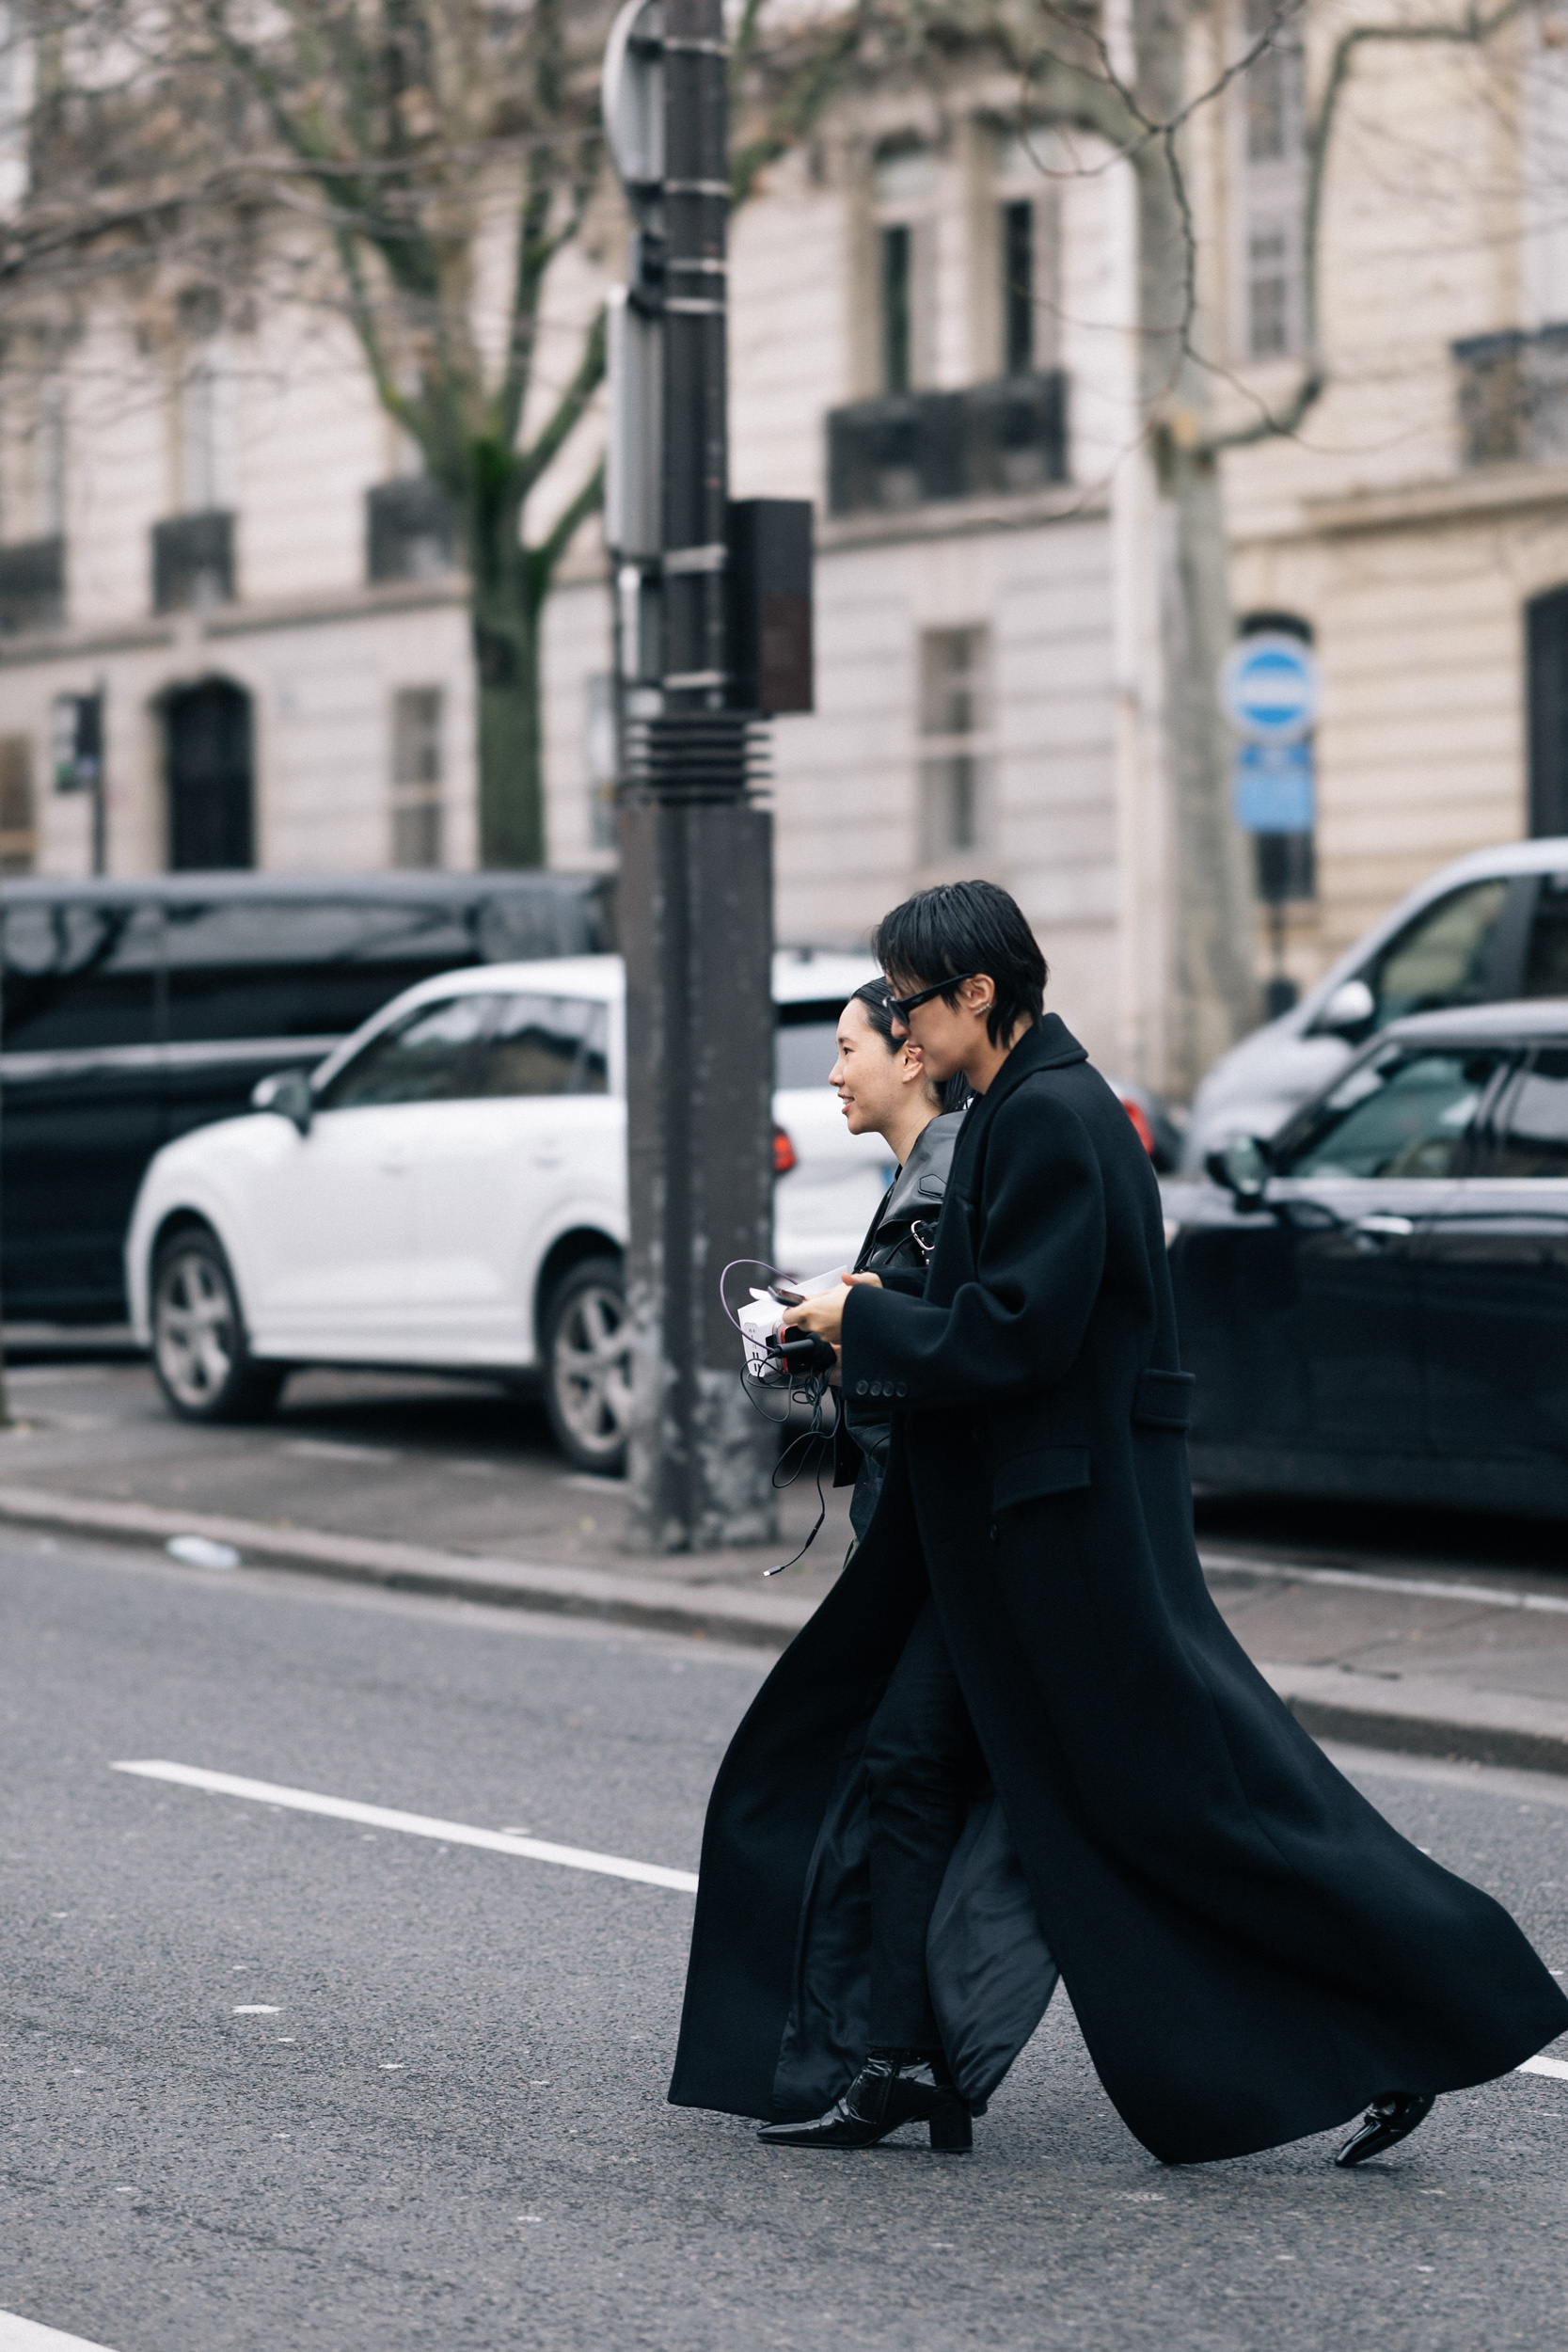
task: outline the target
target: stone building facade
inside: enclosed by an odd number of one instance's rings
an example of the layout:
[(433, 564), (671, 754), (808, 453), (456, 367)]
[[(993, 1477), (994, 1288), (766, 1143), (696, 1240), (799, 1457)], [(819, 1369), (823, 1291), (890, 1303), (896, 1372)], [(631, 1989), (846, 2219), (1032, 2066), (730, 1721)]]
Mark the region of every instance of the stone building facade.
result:
[[(1160, 873), (1126, 752), (1141, 683), (1125, 612), (1141, 548), (1129, 481), (1145, 460), (1133, 394), (1132, 202), (1126, 175), (1085, 137), (1016, 125), (1016, 92), (975, 86), (946, 94), (879, 92), (777, 167), (735, 224), (732, 256), (733, 490), (813, 499), (817, 518), (817, 711), (773, 727), (780, 938), (848, 946), (911, 887), (979, 870), (1014, 888), (1048, 946), (1056, 1003), (1105, 1062), (1158, 1082)], [(91, 795), (57, 788), (62, 698), (102, 695), (105, 787), (102, 853), (111, 872), (228, 861), (310, 871), (473, 862), (476, 850), (469, 631), (449, 532), (378, 408), (341, 326), (230, 311), (196, 287), (172, 289), (154, 318), (104, 309), (60, 356), (40, 346), (0, 392), (0, 865), (71, 874), (93, 863)], [(1380, 48), (1359, 62), (1336, 135), (1321, 247), (1326, 390), (1297, 434), (1224, 458), (1235, 609), (1310, 633), (1323, 670), (1316, 834), (1290, 847), (1288, 961), (1304, 981), (1433, 864), (1488, 840), (1568, 828), (1568, 55), (1548, 18), (1525, 20), (1488, 52)], [(1341, 20), (1309, 10), (1300, 56), (1285, 47), (1198, 119), (1192, 162), (1217, 422), (1288, 401), (1307, 336), (1304, 108)], [(605, 555), (590, 527), (561, 575), (545, 627), (549, 856), (565, 867), (611, 862)], [(563, 310), (584, 315), (619, 262), (611, 207), (562, 274)], [(1247, 5), (1203, 20), (1194, 74), (1207, 81), (1248, 36)], [(596, 417), (568, 453), (567, 487), (592, 460)]]

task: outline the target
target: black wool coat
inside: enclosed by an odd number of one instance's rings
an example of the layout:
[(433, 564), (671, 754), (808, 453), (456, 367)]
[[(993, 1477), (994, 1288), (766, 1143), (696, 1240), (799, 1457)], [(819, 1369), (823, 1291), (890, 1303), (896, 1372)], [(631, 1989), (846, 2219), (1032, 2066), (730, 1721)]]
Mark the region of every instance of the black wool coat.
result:
[(933, 1917), (927, 1956), (934, 2003), (959, 2087), (983, 2101), (1037, 2021), (1058, 1965), (1101, 2081), (1134, 2135), (1167, 2162), (1231, 2157), (1341, 2123), (1386, 2090), (1441, 2092), (1503, 2074), (1568, 2027), (1568, 2002), (1502, 1907), (1402, 1839), (1331, 1765), (1257, 1672), (1212, 1604), (1196, 1554), (1183, 1430), (1187, 1414), (1157, 1184), (1124, 1110), (1054, 1015), (1023, 1038), (964, 1122), (924, 1297), (858, 1288), (846, 1306), (843, 1378), (850, 1393), (891, 1396), (896, 1408), (888, 1479), (866, 1541), (759, 1693), (732, 1743), (710, 1799), (673, 2102), (756, 2116), (817, 2112), (843, 2088), (866, 2037), (866, 1822), (859, 1747), (928, 1583), (988, 1767)]

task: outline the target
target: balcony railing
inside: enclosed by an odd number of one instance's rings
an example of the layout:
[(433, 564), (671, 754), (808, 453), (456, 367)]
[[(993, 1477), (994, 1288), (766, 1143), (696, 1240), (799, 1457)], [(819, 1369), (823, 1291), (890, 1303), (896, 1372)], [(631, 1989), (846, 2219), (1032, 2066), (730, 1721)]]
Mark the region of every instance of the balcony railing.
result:
[(905, 511), (936, 501), (1024, 494), (1068, 480), (1067, 378), (1061, 371), (1007, 377), (960, 390), (891, 395), (833, 410), (828, 416), (829, 508), (834, 516)]
[(153, 525), (151, 534), (153, 606), (156, 612), (211, 609), (234, 600), (234, 516), (228, 511), (211, 510), (171, 517)]
[(65, 614), (65, 552), (63, 536), (54, 536), (0, 547), (0, 633), (7, 634), (61, 627)]
[(1568, 326), (1544, 327), (1532, 333), (1514, 330), (1457, 342), (1451, 347), (1458, 373), (1461, 431), (1465, 465), (1480, 466), (1513, 461), (1568, 462)]
[(456, 525), (451, 505), (439, 487), (426, 476), (401, 477), (373, 486), (366, 493), (366, 571), (370, 582), (436, 578), (453, 568)]

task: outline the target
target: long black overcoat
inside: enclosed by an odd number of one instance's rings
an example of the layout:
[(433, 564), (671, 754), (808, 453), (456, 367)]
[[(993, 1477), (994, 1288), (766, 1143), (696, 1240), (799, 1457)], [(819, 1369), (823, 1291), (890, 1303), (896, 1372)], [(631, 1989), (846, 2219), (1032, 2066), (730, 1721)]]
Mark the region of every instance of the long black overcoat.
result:
[(982, 2103), (1037, 2021), (1059, 1966), (1101, 2082), (1138, 2139), (1168, 2162), (1234, 2156), (1340, 2123), (1386, 2090), (1440, 2092), (1502, 2074), (1568, 2027), (1568, 2003), (1506, 1912), (1401, 1837), (1329, 1763), (1247, 1660), (1212, 1604), (1196, 1553), (1185, 1452), (1186, 1411), (1158, 1188), (1125, 1111), (1054, 1015), (1016, 1046), (960, 1136), (925, 1297), (858, 1288), (846, 1306), (843, 1375), (850, 1393), (893, 1395), (896, 1410), (888, 1480), (866, 1541), (760, 1692), (731, 1745), (709, 1805), (673, 2102), (755, 2116), (816, 2113), (843, 2088), (866, 2037), (866, 1803), (859, 1749), (928, 1581), (989, 1771), (950, 1867), (927, 1946), (933, 1999), (959, 2087)]

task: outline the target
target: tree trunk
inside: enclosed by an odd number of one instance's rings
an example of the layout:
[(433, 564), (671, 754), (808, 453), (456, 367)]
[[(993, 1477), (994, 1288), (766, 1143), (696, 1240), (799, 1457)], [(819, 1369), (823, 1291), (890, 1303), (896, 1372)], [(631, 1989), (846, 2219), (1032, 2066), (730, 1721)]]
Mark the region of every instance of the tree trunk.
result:
[[(1242, 839), (1230, 812), (1231, 741), (1218, 701), (1217, 672), (1234, 634), (1227, 579), (1228, 549), (1217, 462), (1204, 448), (1209, 412), (1208, 379), (1186, 347), (1208, 339), (1185, 307), (1192, 257), (1178, 186), (1164, 142), (1155, 140), (1137, 157), (1139, 367), (1140, 405), (1152, 429), (1157, 518), (1150, 557), (1157, 564), (1170, 846), (1168, 898), (1171, 940), (1165, 1084), (1188, 1094), (1211, 1061), (1261, 1017), (1254, 952), (1254, 912)], [(1132, 0), (1137, 97), (1148, 119), (1170, 121), (1185, 99), (1188, 10), (1184, 0)]]
[(473, 496), (468, 521), (472, 631), (476, 678), (480, 863), (486, 867), (539, 866), (546, 862), (540, 687), (541, 616), (546, 581), (537, 577), (538, 565), (520, 543), (518, 503), (509, 482), (487, 497), (483, 484)]

